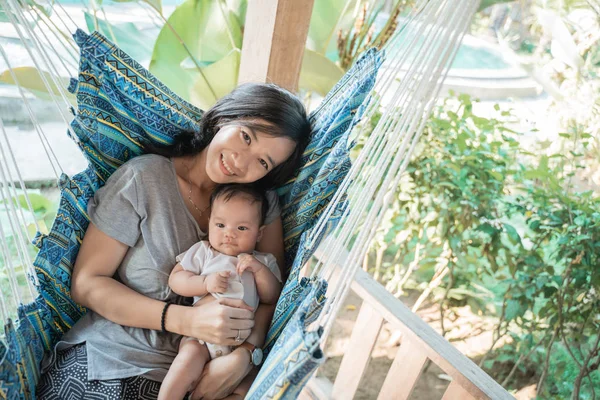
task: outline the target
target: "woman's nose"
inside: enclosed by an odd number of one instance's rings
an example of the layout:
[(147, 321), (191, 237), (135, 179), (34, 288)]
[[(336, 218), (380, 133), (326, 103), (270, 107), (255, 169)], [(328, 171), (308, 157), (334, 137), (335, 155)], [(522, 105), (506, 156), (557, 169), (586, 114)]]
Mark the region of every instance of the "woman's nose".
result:
[(235, 152), (237, 153), (232, 153), (232, 159), (234, 164), (234, 168), (238, 169), (239, 170), (245, 170), (246, 162), (246, 158), (244, 154)]

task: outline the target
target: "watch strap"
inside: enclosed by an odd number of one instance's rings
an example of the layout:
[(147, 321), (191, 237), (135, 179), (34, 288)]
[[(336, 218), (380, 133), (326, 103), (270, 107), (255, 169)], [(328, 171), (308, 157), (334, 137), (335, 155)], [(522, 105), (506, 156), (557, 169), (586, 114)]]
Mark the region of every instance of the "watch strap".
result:
[(247, 342), (244, 342), (238, 346), (247, 349), (250, 353), (250, 364), (253, 365), (253, 359), (254, 351), (256, 348), (256, 346), (251, 343)]

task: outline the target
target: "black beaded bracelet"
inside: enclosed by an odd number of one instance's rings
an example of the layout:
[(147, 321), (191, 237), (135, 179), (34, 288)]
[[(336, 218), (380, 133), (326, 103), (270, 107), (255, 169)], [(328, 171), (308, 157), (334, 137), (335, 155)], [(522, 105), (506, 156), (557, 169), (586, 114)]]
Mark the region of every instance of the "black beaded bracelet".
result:
[(167, 301), (164, 306), (161, 317), (161, 329), (162, 333), (167, 333), (167, 331), (165, 327), (165, 323), (167, 310), (172, 303)]

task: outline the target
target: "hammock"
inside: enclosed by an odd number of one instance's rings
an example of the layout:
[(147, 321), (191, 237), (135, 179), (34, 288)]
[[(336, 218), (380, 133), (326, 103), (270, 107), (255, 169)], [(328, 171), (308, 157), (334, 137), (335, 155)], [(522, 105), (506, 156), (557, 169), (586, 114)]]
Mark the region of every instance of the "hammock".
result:
[[(302, 165), (296, 177), (278, 190), (282, 207), (286, 266), (291, 272), (278, 303), (264, 350), (268, 356), (248, 396), (252, 399), (273, 398), (295, 398), (313, 372), (325, 360), (319, 347), (330, 330), (334, 316), (349, 288), (356, 269), (346, 267), (334, 288), (327, 289), (327, 280), (333, 275), (332, 264), (318, 262), (310, 278), (299, 278), (300, 270), (326, 236), (337, 238), (328, 242), (328, 253), (334, 258), (351, 248), (347, 259), (350, 267), (363, 257), (389, 201), (385, 193), (394, 192), (439, 91), (443, 78), (479, 1), (467, 0), (459, 13), (449, 0), (424, 1), (398, 30), (385, 51), (370, 50), (349, 70), (310, 117), (312, 128), (311, 141), (302, 158)], [(182, 130), (197, 130), (203, 112), (173, 93), (133, 59), (99, 33), (88, 34), (78, 29), (74, 36), (81, 53), (78, 78), (72, 80), (68, 90), (76, 95), (77, 105), (69, 132), (89, 161), (88, 168), (72, 177), (61, 174), (59, 181), (61, 196), (58, 213), (49, 235), (37, 234), (33, 243), (40, 249), (35, 261), (34, 283), (39, 294), (32, 303), (18, 306), (16, 323), (5, 318), (5, 343), (0, 342), (0, 393), (8, 398), (32, 398), (39, 375), (37, 368), (45, 350), (49, 350), (86, 310), (69, 299), (70, 272), (89, 221), (86, 212), (87, 201), (117, 167), (129, 159), (143, 153), (147, 143), (169, 143)], [(361, 124), (353, 131), (362, 118), (370, 117), (383, 106), (385, 110), (356, 161), (351, 164), (348, 151), (369, 124)], [(9, 185), (5, 185), (6, 191), (5, 199), (10, 198)], [(3, 316), (9, 315), (2, 300)], [(66, 94), (59, 92), (64, 104)]]

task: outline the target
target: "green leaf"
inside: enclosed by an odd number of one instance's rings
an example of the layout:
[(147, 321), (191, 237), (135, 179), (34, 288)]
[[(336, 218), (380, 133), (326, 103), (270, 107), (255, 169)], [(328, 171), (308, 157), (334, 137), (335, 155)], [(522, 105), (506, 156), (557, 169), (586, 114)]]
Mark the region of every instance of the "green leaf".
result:
[[(141, 1), (145, 2), (161, 13), (162, 13), (162, 4), (161, 0), (143, 0)], [(114, 1), (116, 0), (112, 0)]]
[(536, 230), (540, 227), (541, 223), (541, 221), (536, 219), (537, 220), (533, 220), (529, 223), (529, 227), (530, 229), (535, 231)]
[(352, 24), (352, 12), (354, 11), (356, 0), (315, 0), (312, 13), (307, 40), (307, 48), (321, 54), (326, 54), (329, 49), (335, 48), (335, 40), (332, 40), (337, 33), (338, 29), (347, 30)]
[[(34, 212), (38, 213), (39, 211), (44, 213), (52, 208), (52, 202), (43, 196), (39, 194), (33, 193), (28, 193), (29, 200)], [(18, 195), (17, 202), (20, 207), (28, 211), (28, 205), (26, 199), (24, 195)]]
[[(37, 69), (33, 67), (18, 67), (11, 69), (16, 76), (16, 80), (20, 86), (26, 89), (37, 97), (46, 100), (52, 100), (52, 99), (51, 92), (56, 96), (61, 97), (59, 90), (52, 80), (51, 75), (46, 72), (39, 73)], [(59, 77), (58, 79), (64, 90), (64, 94), (71, 104), (75, 106), (76, 102), (75, 96), (66, 91), (70, 81), (69, 78), (63, 77)], [(8, 70), (0, 74), (0, 83), (15, 85), (17, 84)], [(49, 85), (51, 90), (50, 92), (41, 77), (44, 77)]]
[(580, 215), (574, 219), (574, 223), (579, 226), (585, 226), (586, 222), (586, 216), (584, 215)]
[(151, 44), (153, 39), (140, 31), (134, 24), (130, 22), (114, 24), (100, 18), (96, 18), (88, 12), (84, 11), (85, 18), (87, 26), (90, 32), (97, 30), (120, 47), (124, 51), (142, 65), (147, 64), (150, 59), (152, 52)]
[(523, 308), (521, 304), (518, 300), (510, 299), (507, 302), (505, 312), (507, 322), (508, 321), (512, 320), (519, 316), (523, 315), (526, 309), (524, 306)]
[(239, 25), (243, 27), (245, 24), (246, 14), (247, 10), (248, 2), (247, 0), (225, 0), (229, 9), (236, 17), (238, 21)]
[(318, 93), (324, 97), (334, 85), (340, 80), (344, 73), (344, 71), (334, 63), (324, 56), (305, 48), (300, 75), (299, 87), (308, 90)]
[(477, 231), (480, 231), (485, 233), (492, 237), (496, 235), (499, 231), (499, 230), (488, 223), (483, 223), (476, 228)]
[[(161, 30), (155, 43), (149, 69), (158, 78), (176, 93), (185, 99), (190, 101), (192, 88), (197, 82), (198, 67), (193, 73), (182, 66), (183, 61), (188, 59), (202, 67), (212, 64), (228, 56), (233, 49), (240, 49), (242, 42), (242, 30), (236, 15), (219, 1), (201, 0), (189, 0), (177, 7)], [(180, 41), (179, 37), (184, 42), (189, 53)], [(175, 30), (177, 35), (172, 32), (171, 27)]]
[(517, 231), (514, 227), (508, 224), (504, 224), (504, 229), (510, 239), (513, 243), (514, 244), (521, 244), (521, 240), (520, 236)]
[[(221, 97), (232, 91), (237, 85), (241, 54), (240, 49), (233, 49), (227, 56), (215, 63), (202, 69), (203, 75), (199, 74), (194, 68), (191, 73), (198, 76), (197, 77), (190, 93), (190, 102), (200, 108), (205, 110), (209, 108)], [(214, 92), (216, 97), (208, 86), (207, 81)]]

